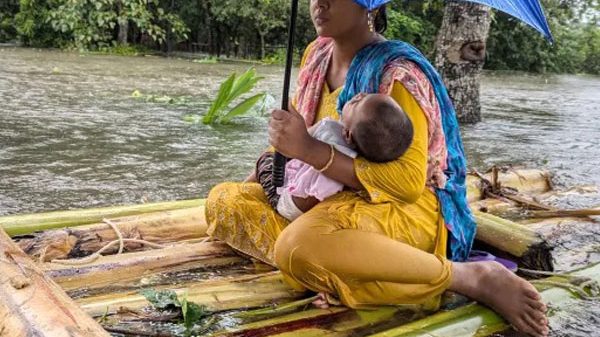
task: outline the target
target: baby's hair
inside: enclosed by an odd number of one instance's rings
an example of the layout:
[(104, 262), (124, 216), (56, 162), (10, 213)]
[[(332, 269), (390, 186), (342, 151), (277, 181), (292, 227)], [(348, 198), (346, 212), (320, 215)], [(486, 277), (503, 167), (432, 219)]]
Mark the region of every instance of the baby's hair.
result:
[(404, 111), (397, 105), (384, 100), (375, 103), (372, 111), (364, 111), (363, 114), (352, 131), (352, 138), (360, 154), (369, 161), (382, 163), (397, 159), (405, 153), (412, 143), (414, 131), (412, 123)]

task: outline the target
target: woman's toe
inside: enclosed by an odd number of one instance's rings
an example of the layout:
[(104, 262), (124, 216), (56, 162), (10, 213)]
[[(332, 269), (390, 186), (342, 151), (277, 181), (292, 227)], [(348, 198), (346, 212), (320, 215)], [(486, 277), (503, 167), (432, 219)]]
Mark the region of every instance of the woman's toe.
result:
[(526, 289), (525, 292), (525, 296), (530, 299), (537, 301), (541, 301), (541, 296), (538, 291), (534, 288), (532, 289)]
[(517, 320), (516, 321), (516, 326), (520, 332), (522, 332), (530, 336), (543, 336), (538, 330), (537, 326), (540, 324), (529, 320), (531, 319), (526, 315), (524, 315)]
[(532, 314), (526, 315), (525, 320), (530, 327), (538, 334), (536, 335), (545, 336), (546, 336), (548, 332), (547, 326), (540, 319), (540, 318)]

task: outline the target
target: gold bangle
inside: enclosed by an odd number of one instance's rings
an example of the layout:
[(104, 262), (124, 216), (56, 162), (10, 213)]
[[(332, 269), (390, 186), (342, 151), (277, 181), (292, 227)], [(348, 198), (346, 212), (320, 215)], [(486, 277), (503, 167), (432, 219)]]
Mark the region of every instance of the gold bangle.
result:
[(327, 163), (322, 169), (318, 170), (321, 174), (322, 173), (329, 169), (333, 163), (335, 156), (335, 148), (333, 145), (329, 144), (330, 146), (330, 155), (329, 159)]

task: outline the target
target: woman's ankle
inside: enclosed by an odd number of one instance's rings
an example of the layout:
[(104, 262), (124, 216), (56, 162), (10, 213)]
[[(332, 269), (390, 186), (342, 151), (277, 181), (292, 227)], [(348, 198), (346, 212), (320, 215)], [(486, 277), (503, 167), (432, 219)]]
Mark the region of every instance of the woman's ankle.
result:
[(462, 263), (458, 262), (452, 262), (452, 279), (450, 285), (449, 290), (471, 297), (476, 293), (480, 285), (481, 278), (491, 272), (495, 266), (491, 263), (465, 262)]

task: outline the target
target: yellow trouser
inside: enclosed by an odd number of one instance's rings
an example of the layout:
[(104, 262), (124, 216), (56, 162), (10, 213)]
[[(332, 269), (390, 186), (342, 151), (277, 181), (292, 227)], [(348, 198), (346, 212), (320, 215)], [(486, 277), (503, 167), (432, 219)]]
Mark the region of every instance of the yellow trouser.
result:
[(324, 201), (292, 223), (276, 213), (268, 203), (260, 185), (252, 183), (224, 183), (214, 188), (210, 193), (206, 203), (206, 216), (209, 226), (208, 233), (240, 251), (279, 268), (292, 286), (299, 290), (307, 288), (314, 291), (337, 295), (344, 304), (353, 308), (363, 308), (375, 305), (419, 304), (431, 309), (439, 305), (440, 294), (449, 286), (451, 275), (451, 264), (445, 258), (447, 233), (437, 209), (437, 199), (428, 190), (416, 204), (386, 203), (372, 204), (351, 192), (342, 192)]

